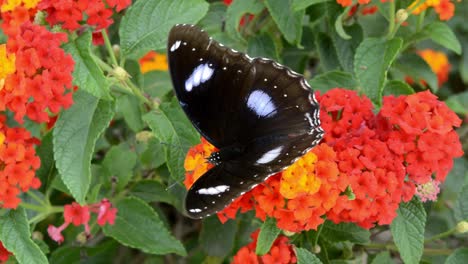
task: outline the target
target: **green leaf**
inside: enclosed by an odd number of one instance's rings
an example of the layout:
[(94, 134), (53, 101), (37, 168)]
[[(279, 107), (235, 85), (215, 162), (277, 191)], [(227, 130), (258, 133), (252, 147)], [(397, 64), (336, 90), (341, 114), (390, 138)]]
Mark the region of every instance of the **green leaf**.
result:
[(461, 53), (461, 44), (452, 30), (446, 23), (440, 22), (434, 22), (427, 25), (419, 32), (415, 34), (411, 35), (411, 37), (405, 41), (405, 47), (406, 47), (413, 43), (429, 38), (436, 43), (446, 48), (451, 50), (460, 55)]
[(394, 263), (391, 258), (389, 251), (383, 251), (376, 255), (374, 259), (372, 260), (371, 264), (394, 264)]
[(468, 113), (468, 91), (466, 91), (461, 93), (450, 96), (445, 102), (453, 111), (459, 114), (464, 115)]
[(161, 98), (162, 97), (172, 90), (172, 84), (170, 76), (167, 71), (151, 71), (143, 75), (143, 90), (147, 93), (152, 97), (157, 97)]
[(336, 242), (349, 241), (353, 243), (364, 244), (369, 243), (370, 239), (370, 234), (369, 230), (364, 229), (360, 227), (353, 223), (345, 223), (335, 224), (330, 221), (326, 221), (323, 225), (321, 233), (321, 237), (322, 237), (328, 241), (332, 242)]
[(302, 10), (300, 9), (305, 9), (310, 6), (316, 4), (330, 1), (332, 0), (293, 0), (292, 6), (292, 10), (297, 11)]
[(107, 240), (107, 241), (96, 244), (98, 245), (89, 246), (63, 245), (59, 247), (53, 251), (50, 257), (50, 263), (55, 264), (80, 264), (84, 263), (102, 264), (107, 263), (112, 259), (116, 257), (117, 251), (119, 249), (116, 240)]
[(234, 245), (235, 238), (237, 231), (237, 222), (233, 220), (230, 220), (222, 224), (216, 215), (203, 219), (202, 231), (200, 232), (199, 241), (204, 251), (209, 256), (224, 257), (228, 255), (231, 251)]
[(259, 14), (264, 8), (264, 4), (260, 1), (254, 1), (234, 0), (228, 7), (226, 13), (226, 23), (225, 28), (227, 33), (233, 38), (239, 41), (245, 42), (242, 36), (238, 30), (239, 25), (242, 17), (246, 14), (250, 14), (255, 15)]
[(129, 197), (119, 201), (116, 205), (118, 212), (114, 225), (105, 225), (103, 229), (105, 234), (114, 238), (122, 244), (130, 247), (139, 249), (146, 253), (160, 255), (174, 253), (183, 256), (187, 255), (186, 251), (181, 242), (172, 236), (164, 225), (159, 216), (151, 207), (138, 198), (133, 197)]
[(180, 107), (177, 100), (172, 100), (171, 104), (165, 103), (161, 104), (159, 111), (153, 111), (145, 115), (143, 119), (149, 126), (157, 138), (162, 142), (168, 145), (165, 149), (165, 154), (168, 168), (173, 179), (178, 182), (183, 179), (185, 172), (183, 164), (187, 152), (189, 147), (198, 143), (199, 141), (199, 135), (190, 123)]
[(292, 44), (299, 45), (302, 37), (302, 23), (305, 13), (304, 9), (296, 11), (292, 10), (292, 0), (266, 0), (265, 4), (270, 13), (271, 16), (286, 40)]
[(88, 31), (83, 34), (74, 40), (64, 45), (65, 51), (71, 54), (75, 62), (73, 74), (73, 84), (77, 85), (79, 88), (88, 92), (99, 98), (110, 99), (109, 88), (109, 84), (104, 74), (93, 58), (90, 47), (91, 46), (92, 34)]
[(458, 248), (446, 259), (445, 264), (465, 264), (468, 259), (468, 248)]
[(354, 62), (354, 69), (355, 75), (359, 83), (360, 89), (362, 91), (375, 103), (379, 106), (381, 103), (381, 99), (385, 81), (387, 76), (388, 69), (396, 57), (402, 45), (402, 40), (398, 38), (388, 40), (373, 38), (367, 38), (361, 43), (356, 51)]
[(109, 173), (108, 175), (109, 177), (108, 182), (112, 182), (111, 181), (110, 177), (117, 177), (117, 189), (121, 189), (125, 187), (132, 177), (133, 175), (133, 168), (136, 166), (137, 156), (134, 150), (130, 149), (129, 145), (122, 143), (111, 147), (107, 153), (102, 164), (104, 169)]
[(267, 34), (260, 34), (250, 38), (249, 37), (247, 52), (250, 56), (257, 57), (263, 57), (278, 60), (278, 54), (273, 39)]
[(74, 104), (68, 109), (62, 112), (56, 123), (53, 133), (53, 140), (54, 158), (56, 162), (56, 166), (64, 183), (70, 191), (74, 198), (80, 203), (84, 203), (85, 199), (91, 180), (91, 174), (90, 165), (96, 141), (100, 135), (108, 125), (114, 115), (112, 102), (106, 101), (102, 101), (84, 91), (78, 90), (74, 95)]
[(388, 81), (385, 85), (384, 91), (384, 95), (409, 95), (415, 93), (412, 87), (407, 84), (407, 83), (397, 80), (390, 80), (392, 81)]
[(363, 37), (363, 33), (362, 29), (359, 24), (355, 24), (347, 28), (347, 30), (352, 37), (352, 38), (347, 40), (343, 38), (335, 32), (332, 33), (331, 36), (337, 55), (339, 61), (344, 71), (349, 72), (353, 72), (354, 59), (354, 55), (359, 45), (362, 41)]
[(174, 204), (176, 198), (168, 192), (166, 186), (159, 182), (152, 180), (143, 180), (137, 182), (130, 190), (130, 194), (139, 198), (147, 202), (164, 202), (170, 204)]
[(345, 9), (336, 19), (334, 25), (335, 30), (338, 35), (342, 38), (346, 40), (348, 40), (352, 38), (344, 29), (343, 26), (344, 21), (343, 20), (344, 17), (347, 17), (349, 12), (348, 9)]
[(397, 212), (398, 216), (393, 221), (390, 227), (396, 245), (404, 262), (408, 264), (419, 263), (424, 249), (424, 234), (426, 217), (426, 213), (422, 204), (417, 198), (412, 198), (414, 199), (407, 203), (401, 203)]
[(316, 37), (316, 41), (315, 41), (320, 61), (320, 65), (324, 72), (335, 70), (340, 68), (340, 63), (335, 49), (331, 38), (327, 33), (319, 32)]
[(461, 221), (468, 221), (468, 185), (466, 182), (463, 186), (462, 190), (459, 192), (457, 200), (455, 201), (454, 212), (455, 218), (458, 222)]
[(438, 87), (438, 80), (436, 74), (432, 70), (428, 64), (419, 56), (415, 54), (406, 54), (400, 57), (395, 63), (394, 67), (403, 73), (413, 78), (414, 80), (419, 81), (424, 80), (428, 84), (432, 91), (437, 91)]
[(310, 86), (315, 90), (318, 90), (322, 92), (326, 92), (331, 89), (336, 88), (344, 88), (354, 90), (358, 88), (358, 84), (351, 74), (347, 72), (335, 71), (330, 71), (323, 74), (315, 76), (314, 78), (309, 81)]
[(41, 141), (41, 144), (37, 147), (36, 152), (39, 157), (41, 162), (41, 166), (36, 172), (36, 176), (40, 179), (41, 183), (41, 190), (47, 190), (53, 178), (55, 169), (55, 164), (53, 152), (53, 145), (52, 141), (53, 137), (52, 131), (44, 135)]
[(131, 5), (126, 11), (125, 15), (122, 19), (119, 31), (121, 42), (122, 53), (127, 57), (136, 58), (140, 57), (150, 50), (158, 50), (165, 49), (168, 33), (173, 26), (178, 23), (195, 24), (207, 13), (209, 5), (204, 0), (190, 0), (192, 1), (176, 0), (170, 1), (160, 0), (144, 1), (140, 0)]
[(199, 21), (198, 25), (202, 28), (210, 35), (214, 35), (215, 33), (219, 33), (220, 30), (222, 25), (225, 21), (225, 17), (227, 9), (227, 7), (224, 3), (220, 2), (212, 2), (214, 3), (210, 3), (209, 9), (207, 14), (203, 18), (203, 19)]
[(141, 131), (145, 127), (141, 118), (142, 112), (140, 108), (140, 101), (135, 96), (127, 95), (123, 95), (119, 97), (118, 96), (116, 104), (117, 112), (121, 113), (125, 121), (128, 125), (131, 130), (135, 132)]
[(276, 223), (276, 219), (268, 217), (263, 224), (260, 230), (260, 231), (257, 242), (256, 249), (256, 254), (259, 255), (263, 255), (269, 252), (271, 247), (278, 236), (281, 230), (277, 227)]
[(35, 263), (39, 264), (48, 262), (46, 257), (37, 244), (35, 244), (31, 238), (28, 221), (25, 210), (20, 207), (15, 210), (10, 210), (0, 217), (0, 239), (6, 249), (14, 254), (19, 263)]
[(294, 247), (295, 252), (297, 259), (297, 264), (321, 264), (322, 262), (316, 255), (312, 253), (308, 250), (303, 248)]

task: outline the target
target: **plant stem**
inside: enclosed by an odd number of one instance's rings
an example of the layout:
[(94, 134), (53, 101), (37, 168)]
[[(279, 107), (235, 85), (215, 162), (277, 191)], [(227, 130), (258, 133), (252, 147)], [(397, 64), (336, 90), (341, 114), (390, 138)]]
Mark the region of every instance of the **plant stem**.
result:
[(26, 209), (27, 209), (39, 212), (46, 212), (47, 210), (47, 206), (42, 206), (28, 203), (24, 202), (22, 202), (18, 205), (20, 206)]
[(419, 14), (416, 26), (416, 32), (419, 32), (422, 28), (423, 25), (426, 12), (426, 10), (423, 11)]
[(106, 48), (107, 49), (111, 59), (112, 64), (116, 66), (119, 65), (116, 58), (111, 44), (106, 30), (104, 29), (102, 30), (101, 30), (105, 44)]
[(27, 194), (34, 200), (43, 206), (47, 206), (49, 203), (45, 200), (42, 199), (38, 196), (32, 191), (28, 191)]
[(395, 29), (396, 22), (395, 19), (395, 9), (396, 9), (395, 5), (395, 1), (390, 1), (389, 16), (389, 27), (387, 37), (387, 39), (389, 39), (393, 38)]
[(449, 230), (433, 236), (429, 238), (425, 239), (425, 243), (431, 242), (435, 240), (441, 239), (442, 238), (447, 237), (455, 233), (456, 229), (457, 228), (453, 228)]

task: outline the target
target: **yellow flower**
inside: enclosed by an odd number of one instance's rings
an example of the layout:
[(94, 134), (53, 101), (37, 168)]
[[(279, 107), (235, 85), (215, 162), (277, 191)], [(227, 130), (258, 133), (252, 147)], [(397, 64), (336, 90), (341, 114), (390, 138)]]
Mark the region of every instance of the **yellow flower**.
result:
[(2, 65), (2, 67), (0, 67), (0, 89), (2, 89), (4, 85), (5, 79), (7, 76), (15, 72), (16, 68), (15, 67), (15, 55), (13, 54), (8, 54), (6, 50), (6, 45), (1, 43), (0, 48), (0, 65)]
[(4, 12), (12, 11), (17, 7), (23, 5), (28, 9), (30, 9), (35, 8), (40, 0), (6, 0), (2, 6), (1, 7), (1, 11)]
[(298, 160), (283, 172), (280, 185), (280, 192), (285, 198), (289, 199), (293, 199), (299, 196), (307, 194), (311, 195), (317, 192), (321, 185), (321, 180), (316, 176), (315, 171), (315, 164), (317, 161), (317, 157), (313, 152), (309, 152)]
[(167, 71), (168, 69), (167, 56), (164, 54), (158, 53), (153, 51), (149, 51), (145, 56), (141, 58), (139, 62), (140, 64), (140, 69), (142, 73), (147, 73), (147, 72), (156, 70), (163, 71)]

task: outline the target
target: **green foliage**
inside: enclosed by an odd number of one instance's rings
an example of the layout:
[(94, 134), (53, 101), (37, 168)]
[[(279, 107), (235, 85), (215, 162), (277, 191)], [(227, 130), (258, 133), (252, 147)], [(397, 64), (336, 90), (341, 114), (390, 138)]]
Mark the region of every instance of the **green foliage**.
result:
[(426, 213), (421, 202), (417, 199), (414, 199), (407, 203), (402, 203), (397, 211), (398, 215), (391, 224), (391, 230), (395, 243), (398, 248), (402, 258), (405, 263), (419, 263), (423, 252), (424, 236), (424, 230), (426, 218)]
[(263, 255), (270, 251), (270, 249), (272, 245), (281, 231), (276, 225), (276, 220), (273, 218), (267, 218), (266, 220), (261, 227), (257, 242), (256, 249), (256, 254), (259, 255)]

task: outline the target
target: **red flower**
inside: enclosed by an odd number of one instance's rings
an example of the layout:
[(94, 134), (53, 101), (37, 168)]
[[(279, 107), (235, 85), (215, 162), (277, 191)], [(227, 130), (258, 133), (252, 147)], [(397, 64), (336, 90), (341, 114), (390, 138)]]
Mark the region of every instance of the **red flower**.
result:
[(82, 206), (75, 202), (74, 202), (70, 205), (65, 205), (64, 208), (64, 216), (65, 222), (72, 223), (76, 226), (83, 225), (88, 223), (90, 219), (90, 212), (88, 207), (86, 206)]
[(76, 0), (72, 1), (68, 0), (42, 0), (38, 6), (39, 9), (47, 12), (46, 20), (51, 26), (61, 24), (64, 29), (71, 30), (75, 30), (81, 27), (81, 24), (85, 23), (95, 27), (95, 30), (99, 30), (107, 28), (113, 23), (112, 17), (114, 6), (118, 12), (132, 4), (130, 0)]
[(64, 33), (52, 33), (48, 31), (43, 27), (26, 22), (19, 29), (19, 35), (9, 36), (7, 44), (9, 52), (15, 54), (16, 60), (16, 69), (15, 73), (9, 75), (6, 79), (4, 88), (0, 90), (0, 110), (8, 109), (14, 112), (16, 121), (22, 123), (25, 115), (35, 122), (47, 122), (49, 119), (48, 112), (55, 114), (59, 112), (61, 107), (68, 108), (72, 103), (72, 96), (71, 92), (72, 84), (72, 74), (74, 62), (71, 56), (66, 54), (59, 46), (68, 39)]
[(113, 225), (116, 217), (117, 209), (112, 207), (112, 205), (107, 199), (103, 199), (100, 203), (93, 204), (86, 206), (82, 206), (75, 202), (70, 205), (64, 205), (64, 222), (61, 226), (57, 227), (49, 225), (48, 229), (48, 233), (51, 238), (59, 244), (63, 242), (64, 238), (61, 232), (71, 223), (76, 226), (84, 225), (85, 232), (86, 236), (90, 236), (90, 229), (89, 225), (90, 217), (90, 213), (92, 212), (97, 214), (97, 221), (98, 225), (102, 226), (108, 223)]
[(0, 199), (0, 207), (7, 208), (16, 208), (21, 201), (17, 196), (22, 192), (26, 192), (31, 188), (36, 189), (40, 187), (40, 183), (39, 179), (35, 177), (35, 172), (40, 166), (40, 160), (36, 155), (34, 145), (38, 143), (37, 140), (32, 139), (30, 133), (26, 130), (22, 128), (10, 128), (5, 125), (6, 119), (4, 116), (0, 116)]
[(233, 258), (232, 264), (256, 264), (260, 263), (265, 264), (281, 264), (296, 263), (297, 259), (294, 252), (292, 247), (289, 243), (289, 239), (287, 237), (280, 235), (274, 242), (269, 252), (262, 256), (257, 256), (255, 253), (255, 249), (259, 233), (259, 229), (251, 234), (252, 242), (246, 246), (242, 247)]
[(11, 254), (3, 245), (0, 241), (0, 261), (4, 262), (4, 261), (6, 262), (9, 258), (9, 257)]
[(93, 212), (96, 212), (96, 207), (98, 207), (97, 211), (98, 213), (97, 221), (98, 225), (103, 226), (107, 223), (111, 225), (113, 225), (115, 221), (117, 210), (116, 208), (112, 208), (112, 205), (109, 200), (105, 199), (103, 199), (100, 203), (96, 205), (92, 208)]

